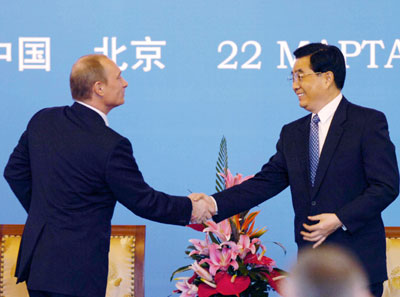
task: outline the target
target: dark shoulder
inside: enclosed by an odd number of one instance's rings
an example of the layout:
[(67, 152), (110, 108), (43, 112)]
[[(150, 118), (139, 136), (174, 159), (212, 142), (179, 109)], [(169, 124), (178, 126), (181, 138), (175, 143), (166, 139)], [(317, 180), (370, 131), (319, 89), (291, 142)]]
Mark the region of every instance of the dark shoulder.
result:
[(307, 115), (291, 122), (285, 125), (286, 126), (290, 127), (294, 127), (304, 124), (306, 122), (310, 121), (310, 114)]
[(37, 112), (31, 119), (27, 127), (36, 131), (40, 130), (41, 131), (45, 130), (53, 135), (59, 134), (63, 134), (65, 139), (80, 139), (80, 144), (101, 148), (105, 151), (113, 150), (120, 142), (126, 143), (127, 139), (111, 128), (106, 126), (103, 119), (98, 114), (91, 110), (78, 106), (78, 111), (70, 106), (61, 106), (55, 107), (45, 108)]
[(307, 115), (291, 122), (284, 125), (282, 129), (282, 131), (292, 131), (296, 129), (302, 128), (308, 125), (310, 121), (310, 114)]
[(104, 131), (102, 131), (104, 138), (109, 140), (116, 144), (120, 143), (121, 142), (126, 142), (127, 140), (127, 138), (126, 138), (111, 128), (106, 126), (104, 126)]
[(353, 117), (367, 119), (373, 117), (385, 117), (384, 113), (378, 110), (371, 108), (358, 105), (347, 101), (347, 106), (348, 104), (347, 111), (347, 116), (351, 118), (355, 118)]
[(60, 106), (56, 107), (50, 107), (41, 109), (32, 116), (31, 121), (34, 120), (39, 119), (43, 117), (47, 117), (56, 116), (63, 112), (69, 106)]
[(48, 126), (53, 123), (57, 122), (57, 121), (61, 116), (63, 112), (68, 106), (61, 106), (57, 107), (50, 107), (42, 109), (38, 111), (32, 116), (27, 125), (28, 129), (33, 128), (44, 126)]
[(346, 125), (353, 126), (360, 130), (364, 129), (368, 129), (368, 127), (374, 127), (383, 125), (387, 127), (387, 121), (386, 117), (383, 112), (379, 111), (375, 109), (358, 105), (350, 102), (346, 100), (346, 112), (345, 116), (346, 120)]

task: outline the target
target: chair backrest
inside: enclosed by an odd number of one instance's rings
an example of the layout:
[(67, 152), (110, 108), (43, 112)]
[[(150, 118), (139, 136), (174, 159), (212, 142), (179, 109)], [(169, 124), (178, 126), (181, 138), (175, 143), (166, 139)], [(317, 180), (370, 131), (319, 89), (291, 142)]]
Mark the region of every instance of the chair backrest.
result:
[(145, 226), (124, 225), (113, 225), (110, 244), (108, 281), (106, 297), (144, 297), (144, 261), (145, 239)]
[(14, 275), (16, 267), (16, 261), (24, 225), (0, 225), (0, 240), (1, 238), (0, 247), (0, 297), (12, 296), (25, 297), (29, 297), (27, 290), (25, 282), (23, 283), (16, 284), (16, 279)]
[[(113, 225), (110, 242), (109, 265), (109, 271), (106, 297), (144, 297), (144, 268), (145, 226), (121, 225)], [(25, 282), (17, 284), (14, 275), (19, 247), (23, 231), (24, 225), (0, 225), (0, 297), (28, 297), (28, 294)]]
[(384, 292), (382, 297), (400, 297), (400, 227), (385, 227), (386, 235), (386, 246), (387, 260), (388, 280), (384, 284)]

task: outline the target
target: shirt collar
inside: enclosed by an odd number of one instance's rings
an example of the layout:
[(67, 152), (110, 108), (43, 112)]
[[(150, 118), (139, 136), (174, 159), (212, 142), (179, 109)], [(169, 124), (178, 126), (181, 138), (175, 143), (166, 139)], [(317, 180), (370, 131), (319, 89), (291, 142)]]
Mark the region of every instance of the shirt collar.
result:
[(87, 107), (87, 108), (91, 109), (100, 115), (104, 121), (106, 126), (108, 127), (109, 125), (107, 117), (107, 115), (101, 111), (90, 105), (81, 101), (75, 100), (75, 102), (76, 102)]
[[(318, 116), (322, 124), (332, 117), (341, 101), (341, 100), (343, 97), (342, 93), (338, 93), (340, 94), (337, 96), (320, 110), (318, 113)], [(313, 113), (312, 118), (314, 115)]]

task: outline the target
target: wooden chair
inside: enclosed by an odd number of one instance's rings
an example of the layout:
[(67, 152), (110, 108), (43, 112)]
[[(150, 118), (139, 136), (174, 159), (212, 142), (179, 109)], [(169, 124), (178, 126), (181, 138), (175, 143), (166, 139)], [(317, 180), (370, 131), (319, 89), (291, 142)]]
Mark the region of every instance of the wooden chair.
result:
[(386, 227), (385, 232), (386, 230), (387, 258), (388, 280), (384, 284), (384, 291), (382, 297), (400, 297), (400, 227)]
[[(109, 265), (109, 271), (106, 297), (144, 297), (144, 258), (145, 236), (145, 226), (140, 226), (116, 225), (112, 227), (112, 232), (110, 242)], [(0, 297), (28, 297), (28, 294), (25, 282), (17, 284), (14, 275), (21, 236), (23, 232), (24, 225), (0, 225)]]

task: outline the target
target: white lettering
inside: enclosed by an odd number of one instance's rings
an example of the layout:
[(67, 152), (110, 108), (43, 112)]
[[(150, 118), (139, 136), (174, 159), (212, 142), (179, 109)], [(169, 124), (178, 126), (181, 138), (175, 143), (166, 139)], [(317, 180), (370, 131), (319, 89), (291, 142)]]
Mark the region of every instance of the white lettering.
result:
[(256, 60), (260, 55), (262, 50), (261, 46), (258, 42), (254, 41), (246, 41), (242, 46), (241, 51), (244, 53), (248, 45), (253, 45), (255, 48), (255, 52), (253, 56), (244, 63), (241, 67), (243, 69), (261, 69), (261, 61), (255, 64), (252, 64), (252, 62)]
[(19, 37), (19, 71), (23, 71), (25, 69), (43, 69), (50, 72), (50, 37)]
[[(125, 51), (128, 48), (124, 45), (120, 46), (122, 47), (117, 48), (117, 38), (112, 36), (111, 41), (111, 58), (117, 65), (117, 55)], [(103, 46), (101, 47), (95, 47), (94, 50), (95, 53), (99, 53), (108, 56), (109, 51), (108, 48), (108, 42), (109, 38), (107, 37), (103, 37)], [(123, 71), (127, 69), (128, 65), (126, 62), (123, 62), (121, 66), (119, 66), (120, 70)]]
[[(344, 40), (342, 41), (338, 41), (338, 42), (341, 46), (341, 50), (343, 54), (346, 61), (346, 68), (347, 68), (351, 67), (347, 64), (347, 58), (352, 57), (357, 57), (361, 52), (361, 46), (357, 41), (353, 41), (349, 40), (345, 41)], [(355, 47), (355, 49), (353, 53), (348, 53), (347, 45), (351, 45)]]
[(95, 53), (98, 53), (108, 56), (108, 39), (110, 38), (106, 37), (103, 37), (103, 47), (95, 47), (94, 50)]
[(384, 44), (382, 40), (363, 40), (362, 45), (361, 43), (361, 47), (363, 50), (365, 46), (369, 45), (370, 47), (370, 64), (366, 67), (369, 68), (376, 68), (380, 67), (376, 64), (376, 45), (380, 45), (381, 48), (384, 49)]
[[(384, 67), (385, 68), (393, 68), (392, 61), (394, 58), (399, 59), (400, 57), (400, 39), (396, 39), (392, 48), (392, 50), (387, 63)], [(396, 49), (399, 54), (395, 55)]]
[(226, 45), (230, 46), (232, 50), (231, 49), (231, 54), (223, 61), (216, 67), (219, 69), (237, 69), (238, 63), (237, 61), (234, 62), (230, 64), (228, 63), (237, 55), (238, 49), (238, 48), (235, 42), (228, 40), (221, 42), (218, 47), (218, 52), (220, 53), (222, 52), (222, 48)]
[(0, 43), (0, 48), (4, 48), (5, 50), (5, 54), (0, 54), (0, 60), (4, 60), (8, 62), (10, 62), (12, 61), (12, 57), (11, 52), (12, 44), (10, 43)]
[[(288, 67), (285, 63), (285, 55), (287, 59), (291, 68), (294, 66), (295, 60), (294, 56), (292, 56), (291, 51), (289, 48), (287, 41), (277, 41), (277, 44), (281, 45), (280, 46), (280, 64), (276, 67), (279, 69), (287, 69)], [(300, 41), (298, 47), (300, 47), (306, 45), (310, 43), (309, 41)]]
[[(161, 46), (166, 46), (166, 41), (151, 41), (151, 39), (149, 36), (145, 36), (145, 41), (131, 41), (131, 45), (136, 46), (136, 58), (139, 60), (136, 64), (131, 67), (135, 70), (139, 67), (146, 61), (145, 67), (143, 67), (143, 71), (147, 72), (151, 70), (152, 60), (154, 60), (153, 63), (161, 69), (165, 69), (165, 65), (159, 61), (161, 58)], [(141, 46), (137, 46), (138, 45), (143, 45)]]

